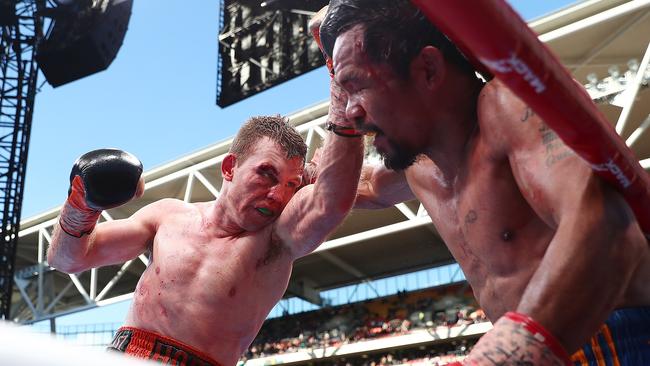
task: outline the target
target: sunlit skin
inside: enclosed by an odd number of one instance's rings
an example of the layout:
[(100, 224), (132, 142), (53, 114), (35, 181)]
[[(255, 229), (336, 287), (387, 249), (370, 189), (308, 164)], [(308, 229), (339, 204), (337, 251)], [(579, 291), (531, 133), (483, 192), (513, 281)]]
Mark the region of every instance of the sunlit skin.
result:
[(370, 62), (363, 46), (363, 27), (357, 26), (337, 37), (333, 55), (336, 79), (350, 96), (346, 114), (360, 129), (376, 132), (374, 145), (385, 159), (391, 159), (401, 150), (417, 157), (416, 163), (402, 171), (392, 171), (382, 167), (364, 167), (356, 208), (379, 208), (416, 198), (424, 205), (443, 240), (462, 268), (479, 302), (493, 322), (508, 311), (518, 311), (531, 316), (555, 334), (569, 352), (573, 352), (592, 336), (614, 308), (650, 305), (650, 249), (629, 208), (620, 195), (597, 178), (586, 164), (571, 152), (526, 105), (498, 82), (492, 81), (485, 86), (446, 61), (435, 47), (425, 47), (411, 63), (409, 77), (404, 79), (396, 75), (388, 65)]
[[(277, 220), (300, 184), (303, 165), (302, 158), (287, 159), (285, 153), (268, 139), (258, 143), (252, 154), (238, 165), (234, 155), (229, 155), (221, 165), (224, 179), (223, 198), (213, 205), (206, 203), (185, 210), (169, 209), (178, 212), (179, 216), (168, 220), (178, 220), (172, 225), (159, 229), (153, 244), (153, 261), (140, 280), (125, 325), (153, 330), (163, 334), (169, 334), (213, 355), (227, 365), (247, 348), (254, 338), (269, 311), (282, 296), (287, 285), (294, 256), (281, 242), (267, 239), (273, 235), (271, 223)], [(168, 242), (184, 242), (189, 246), (169, 246)], [(173, 200), (170, 205), (187, 205)], [(191, 320), (188, 325), (178, 326), (185, 320)], [(268, 210), (269, 214), (262, 213), (259, 209)]]
[[(374, 134), (374, 144), (378, 151), (385, 155), (394, 155), (399, 145), (404, 149), (420, 151), (428, 145), (433, 133), (428, 134), (408, 127), (417, 124), (421, 114), (427, 110), (426, 103), (416, 89), (396, 78), (387, 78), (383, 77), (391, 70), (385, 65), (378, 65), (370, 63), (362, 49), (363, 41), (360, 32), (348, 32), (355, 37), (348, 42), (337, 42), (334, 51), (335, 80), (348, 93), (347, 117), (357, 122), (357, 126), (369, 133)], [(356, 61), (364, 62), (364, 66), (360, 68)], [(393, 107), (397, 104), (401, 105), (399, 111)], [(380, 126), (379, 121), (389, 121)]]
[(283, 210), (300, 185), (304, 164), (302, 158), (298, 157), (287, 159), (286, 154), (268, 139), (263, 139), (244, 162), (238, 163), (235, 155), (228, 155), (222, 164), (222, 174), (227, 185), (228, 189), (232, 192), (218, 209), (219, 226), (227, 229), (229, 235), (244, 231), (255, 231), (273, 222)]
[(260, 139), (244, 160), (231, 153), (224, 158), (221, 169), (224, 181), (217, 201), (201, 203), (187, 203), (179, 200), (165, 199), (146, 206), (129, 218), (99, 224), (91, 234), (78, 240), (56, 228), (48, 254), (48, 260), (55, 268), (68, 272), (77, 272), (94, 267), (119, 263), (135, 257), (147, 249), (152, 251), (151, 262), (140, 278), (124, 325), (157, 332), (200, 350), (224, 366), (233, 366), (253, 340), (269, 312), (285, 293), (294, 260), (314, 250), (343, 219), (353, 204), (362, 158), (362, 143), (334, 136), (323, 149), (321, 160), (322, 171), (318, 181), (299, 190), (303, 168), (302, 157), (288, 158), (280, 146), (267, 138)]

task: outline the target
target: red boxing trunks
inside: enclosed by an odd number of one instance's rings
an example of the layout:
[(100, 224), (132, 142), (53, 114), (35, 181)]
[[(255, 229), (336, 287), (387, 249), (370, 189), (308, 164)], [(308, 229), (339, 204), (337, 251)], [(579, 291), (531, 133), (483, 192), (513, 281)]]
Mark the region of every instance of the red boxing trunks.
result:
[(121, 327), (116, 333), (111, 344), (107, 349), (113, 351), (117, 351), (125, 353), (135, 358), (146, 359), (165, 365), (192, 366), (221, 366), (219, 363), (213, 360), (208, 356), (192, 347), (167, 337), (148, 331), (131, 327)]

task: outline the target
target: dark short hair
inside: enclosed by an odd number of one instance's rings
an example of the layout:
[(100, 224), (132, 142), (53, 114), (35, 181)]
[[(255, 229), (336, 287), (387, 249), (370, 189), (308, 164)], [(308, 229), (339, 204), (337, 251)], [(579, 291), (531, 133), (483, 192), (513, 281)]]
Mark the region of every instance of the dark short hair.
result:
[(300, 157), (304, 162), (306, 157), (307, 147), (301, 136), (294, 127), (289, 124), (287, 118), (278, 115), (274, 116), (260, 116), (252, 117), (242, 125), (232, 143), (230, 148), (230, 152), (236, 155), (238, 163), (245, 161), (257, 142), (262, 138), (266, 137), (280, 145), (286, 153), (287, 158)]
[(331, 0), (328, 11), (320, 29), (321, 40), (326, 53), (331, 59), (336, 38), (343, 33), (358, 25), (363, 26), (365, 34), (364, 41), (366, 53), (372, 61), (377, 63), (386, 62), (392, 67), (396, 74), (405, 78), (409, 76), (409, 69), (411, 62), (425, 46), (431, 45), (439, 49), (449, 62), (456, 65), (465, 71), (473, 73), (475, 69), (467, 59), (451, 41), (437, 28), (431, 23), (421, 11), (408, 0)]

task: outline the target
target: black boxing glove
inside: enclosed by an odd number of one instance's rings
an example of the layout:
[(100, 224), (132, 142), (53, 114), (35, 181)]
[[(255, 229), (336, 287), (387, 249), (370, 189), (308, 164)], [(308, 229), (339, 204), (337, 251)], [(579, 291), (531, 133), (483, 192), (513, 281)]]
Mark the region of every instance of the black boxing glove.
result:
[(141, 175), (143, 169), (142, 164), (136, 157), (126, 152), (115, 149), (98, 149), (82, 155), (74, 164), (70, 175), (70, 187), (67, 200), (63, 206), (59, 222), (62, 229), (71, 236), (80, 237), (91, 232), (95, 226), (102, 210), (119, 206), (142, 194), (144, 185)]

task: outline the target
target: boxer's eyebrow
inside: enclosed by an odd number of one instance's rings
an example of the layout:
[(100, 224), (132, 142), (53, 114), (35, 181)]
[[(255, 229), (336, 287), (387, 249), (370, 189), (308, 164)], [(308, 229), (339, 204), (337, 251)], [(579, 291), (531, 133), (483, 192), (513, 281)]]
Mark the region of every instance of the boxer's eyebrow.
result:
[(351, 83), (355, 83), (361, 81), (361, 75), (357, 72), (344, 72), (339, 74), (337, 78), (340, 85), (347, 85)]
[(278, 170), (273, 166), (267, 163), (265, 163), (258, 167), (258, 172), (261, 174), (267, 175), (277, 179), (278, 175)]

